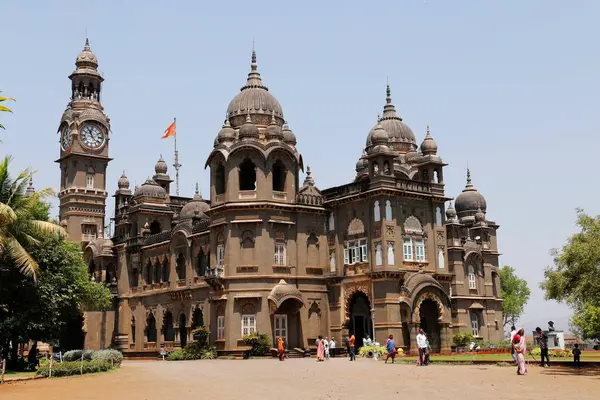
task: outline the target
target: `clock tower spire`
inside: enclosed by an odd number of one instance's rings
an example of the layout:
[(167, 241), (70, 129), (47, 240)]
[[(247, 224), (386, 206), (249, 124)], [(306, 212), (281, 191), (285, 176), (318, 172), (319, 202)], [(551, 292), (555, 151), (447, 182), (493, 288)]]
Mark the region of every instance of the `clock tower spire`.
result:
[(109, 161), (108, 150), (110, 127), (110, 120), (105, 114), (101, 102), (102, 84), (104, 79), (98, 71), (98, 59), (92, 51), (87, 38), (85, 44), (75, 63), (76, 68), (69, 77), (71, 81), (71, 97), (59, 123), (58, 132), (60, 136), (60, 157), (56, 162), (60, 165), (61, 177), (59, 196), (59, 216), (61, 224), (66, 228), (69, 240), (82, 243), (82, 248), (91, 240), (103, 236), (105, 216), (106, 188), (106, 172)]

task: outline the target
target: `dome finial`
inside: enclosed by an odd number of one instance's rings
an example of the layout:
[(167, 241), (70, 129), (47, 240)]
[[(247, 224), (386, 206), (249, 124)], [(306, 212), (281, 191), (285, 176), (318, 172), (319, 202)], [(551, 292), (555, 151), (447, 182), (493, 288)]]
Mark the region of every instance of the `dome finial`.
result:
[(470, 169), (471, 168), (467, 167), (467, 173), (466, 188), (469, 188), (473, 186), (472, 183)]
[(276, 124), (275, 116), (275, 112), (273, 109), (271, 115), (272, 116), (271, 120), (271, 124)]
[(86, 39), (83, 51), (91, 51), (89, 40), (90, 39), (86, 37)]
[(304, 181), (304, 185), (308, 185), (313, 186), (315, 182), (314, 183), (314, 179), (311, 174), (311, 170), (309, 165), (307, 165), (306, 176)]
[(389, 83), (389, 81), (388, 81), (386, 89), (386, 104), (391, 104), (392, 99), (391, 96), (391, 91)]
[(428, 123), (426, 126), (426, 137), (431, 137), (430, 130), (430, 126)]
[(251, 62), (251, 67), (252, 71), (256, 71), (257, 69), (257, 62), (255, 46), (254, 39), (253, 41), (252, 51)]
[(250, 117), (250, 112), (248, 111), (246, 119), (246, 123), (252, 123), (251, 116)]

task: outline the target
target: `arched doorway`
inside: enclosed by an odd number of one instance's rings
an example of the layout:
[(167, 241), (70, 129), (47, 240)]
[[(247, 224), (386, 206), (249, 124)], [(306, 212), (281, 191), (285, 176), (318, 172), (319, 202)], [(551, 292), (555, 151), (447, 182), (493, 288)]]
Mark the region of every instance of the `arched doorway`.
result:
[(179, 317), (179, 328), (180, 344), (182, 348), (186, 346), (187, 342), (187, 334), (186, 321), (186, 317), (184, 313), (181, 313)]
[(165, 314), (163, 326), (163, 333), (165, 342), (173, 342), (175, 339), (175, 332), (173, 322), (173, 317), (171, 313), (172, 312), (166, 312)]
[(274, 345), (276, 345), (276, 339), (281, 336), (284, 340), (286, 348), (290, 349), (303, 347), (303, 336), (302, 327), (299, 310), (303, 304), (296, 299), (292, 298), (289, 298), (280, 305), (271, 316), (273, 333)]
[(146, 325), (146, 341), (149, 343), (156, 343), (157, 341), (157, 337), (156, 320), (154, 316), (151, 312), (147, 318)]
[(420, 324), (420, 328), (424, 330), (426, 334), (433, 352), (435, 353), (439, 353), (441, 349), (441, 338), (440, 333), (441, 331), (439, 321), (439, 314), (438, 305), (433, 299), (424, 299), (419, 306)]
[(356, 348), (359, 348), (363, 346), (363, 340), (368, 335), (373, 339), (371, 312), (370, 302), (366, 294), (362, 292), (356, 292), (351, 298), (349, 305), (350, 312), (349, 331), (355, 335), (356, 341)]
[(201, 309), (199, 308), (195, 308), (193, 312), (192, 319), (192, 330), (200, 327), (204, 326), (203, 313)]

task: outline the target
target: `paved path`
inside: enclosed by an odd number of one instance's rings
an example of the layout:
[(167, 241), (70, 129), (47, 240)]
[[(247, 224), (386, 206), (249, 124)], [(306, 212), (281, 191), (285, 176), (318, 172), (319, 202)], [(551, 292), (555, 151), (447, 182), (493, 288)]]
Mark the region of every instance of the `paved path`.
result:
[(124, 362), (120, 371), (78, 377), (37, 380), (4, 385), (0, 389), (0, 398), (13, 400), (34, 399), (54, 400), (77, 399), (97, 400), (118, 399), (136, 400), (229, 399), (251, 400), (258, 399), (353, 399), (429, 399), (433, 400), (476, 399), (526, 399), (563, 400), (575, 397), (579, 400), (597, 399), (600, 392), (600, 374), (575, 374), (569, 369), (543, 369), (531, 366), (529, 376), (517, 376), (514, 368), (493, 366), (435, 365), (420, 368), (413, 365), (393, 365), (362, 359), (352, 363), (345, 359), (335, 359), (319, 363), (314, 359), (293, 359), (282, 362), (274, 360), (225, 360), (173, 362), (137, 361)]

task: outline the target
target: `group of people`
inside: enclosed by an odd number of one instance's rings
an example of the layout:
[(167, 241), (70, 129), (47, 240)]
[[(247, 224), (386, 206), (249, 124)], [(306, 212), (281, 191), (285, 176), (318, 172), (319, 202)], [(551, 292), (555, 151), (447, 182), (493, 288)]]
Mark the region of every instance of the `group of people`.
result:
[(318, 336), (318, 339), (316, 340), (317, 352), (317, 361), (324, 361), (330, 358), (330, 351), (336, 348), (336, 343), (333, 336), (330, 341), (327, 337), (323, 338), (322, 336)]

